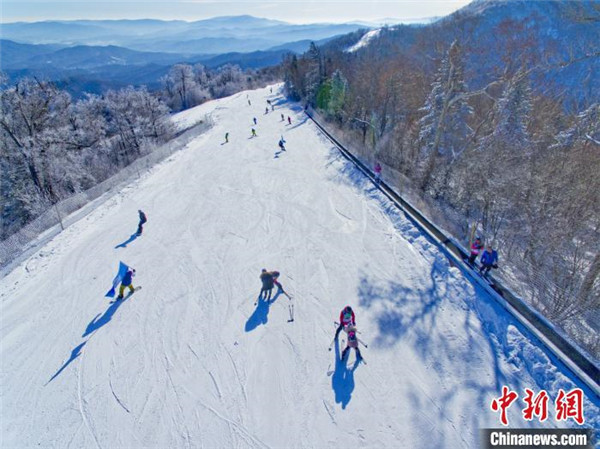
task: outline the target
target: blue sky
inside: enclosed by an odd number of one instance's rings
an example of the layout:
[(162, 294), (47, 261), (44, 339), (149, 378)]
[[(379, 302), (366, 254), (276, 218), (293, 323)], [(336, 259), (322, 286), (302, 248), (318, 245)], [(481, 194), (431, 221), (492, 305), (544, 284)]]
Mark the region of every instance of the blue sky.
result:
[(296, 23), (335, 22), (344, 22), (356, 20), (369, 21), (390, 18), (407, 20), (446, 15), (467, 4), (471, 0), (428, 0), (346, 1), (336, 0), (320, 1), (316, 0), (292, 1), (234, 1), (178, 0), (168, 1), (146, 0), (130, 1), (108, 0), (100, 1), (72, 0), (62, 1), (40, 0), (33, 1), (11, 0), (1, 0), (0, 5), (1, 22), (87, 19), (130, 19), (151, 18), (167, 20), (175, 19), (193, 21), (218, 16), (246, 14)]

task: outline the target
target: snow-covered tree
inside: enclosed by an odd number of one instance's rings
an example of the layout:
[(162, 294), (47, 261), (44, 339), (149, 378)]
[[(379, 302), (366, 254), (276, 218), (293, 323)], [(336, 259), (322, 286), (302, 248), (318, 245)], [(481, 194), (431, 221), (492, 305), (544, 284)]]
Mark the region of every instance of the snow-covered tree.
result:
[(524, 215), (520, 213), (524, 205), (528, 188), (524, 181), (532, 176), (529, 161), (533, 148), (528, 130), (531, 108), (531, 91), (528, 78), (521, 70), (508, 82), (500, 99), (496, 104), (494, 114), (495, 119), (491, 133), (480, 139), (477, 150), (473, 155), (477, 158), (472, 161), (472, 168), (477, 176), (470, 184), (474, 199), (479, 202), (478, 208), (481, 212), (481, 221), (489, 236), (495, 236), (503, 222), (510, 217), (514, 220)]
[(473, 110), (467, 102), (466, 97), (467, 88), (464, 78), (464, 64), (461, 47), (456, 40), (451, 45), (438, 70), (430, 93), (422, 110), (427, 114), (420, 120), (419, 140), (421, 167), (421, 188), (425, 191), (429, 191), (435, 197), (441, 194), (446, 185), (449, 166), (453, 161), (465, 148), (471, 131), (468, 125), (468, 119)]

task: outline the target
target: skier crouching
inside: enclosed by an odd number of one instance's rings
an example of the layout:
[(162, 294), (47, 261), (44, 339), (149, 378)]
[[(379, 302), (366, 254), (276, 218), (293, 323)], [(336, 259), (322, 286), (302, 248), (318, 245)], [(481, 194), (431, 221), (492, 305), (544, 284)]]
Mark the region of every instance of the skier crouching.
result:
[(341, 360), (344, 360), (350, 348), (354, 348), (356, 352), (356, 356), (358, 360), (363, 359), (358, 346), (358, 340), (356, 326), (351, 325), (346, 328), (348, 339), (346, 347), (343, 351), (341, 355)]

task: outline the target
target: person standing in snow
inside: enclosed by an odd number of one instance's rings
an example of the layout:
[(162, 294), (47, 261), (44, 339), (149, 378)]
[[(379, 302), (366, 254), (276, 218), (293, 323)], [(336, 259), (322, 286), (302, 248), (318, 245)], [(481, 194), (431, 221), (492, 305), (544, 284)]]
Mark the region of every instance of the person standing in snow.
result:
[(142, 210), (138, 210), (139, 218), (138, 228), (136, 233), (138, 236), (142, 235), (143, 229), (143, 225), (147, 222), (147, 218), (145, 214)]
[(268, 111), (268, 107), (266, 107), (265, 112), (265, 114), (268, 114), (269, 110)]
[(292, 117), (288, 116), (288, 124), (291, 125), (291, 118)]
[(379, 162), (376, 162), (375, 166), (374, 167), (375, 179), (378, 186), (381, 178), (382, 168)]
[(121, 279), (121, 284), (119, 288), (119, 294), (116, 300), (122, 300), (124, 297), (124, 292), (125, 288), (129, 288), (131, 295), (135, 290), (132, 284), (132, 278), (135, 276), (136, 270), (129, 267), (122, 280)]
[(254, 128), (252, 128), (251, 131), (252, 134), (251, 137), (257, 137), (257, 136), (256, 132)]
[(356, 356), (358, 360), (361, 360), (362, 358), (358, 345), (357, 329), (354, 325), (350, 325), (346, 330), (348, 337), (346, 348), (342, 352), (341, 356), (341, 360), (344, 360), (350, 348), (354, 348), (356, 352)]
[(253, 119), (254, 124), (256, 125), (257, 124), (257, 120), (255, 116)]
[(483, 252), (481, 258), (481, 266), (478, 272), (485, 277), (489, 274), (489, 271), (493, 268), (497, 269), (498, 255), (496, 250), (494, 250), (492, 245), (488, 244), (486, 248)]
[(272, 273), (263, 268), (259, 277), (262, 283), (262, 287), (261, 291), (259, 295), (259, 299), (263, 299), (268, 302), (271, 298), (272, 291), (275, 281)]
[(340, 318), (339, 325), (336, 331), (335, 335), (335, 339), (337, 339), (341, 330), (350, 326), (355, 326), (356, 324), (355, 319), (355, 315), (351, 307), (348, 304), (340, 313)]
[(283, 112), (281, 115), (281, 121), (285, 121), (285, 118)]
[(480, 251), (483, 249), (483, 245), (480, 237), (477, 237), (471, 246), (470, 255), (468, 261), (469, 265), (474, 265), (475, 261), (475, 260), (479, 255)]
[(263, 285), (260, 293), (259, 297), (267, 301), (271, 299), (271, 295), (273, 286), (277, 286), (278, 290), (285, 295), (291, 300), (290, 294), (286, 293), (278, 279), (281, 273), (275, 270), (267, 271), (264, 267), (261, 271), (260, 279)]
[(282, 136), (278, 144), (281, 150), (282, 151), (286, 151), (285, 147), (284, 145), (285, 141)]
[(229, 133), (227, 133), (229, 132), (225, 133), (225, 142), (228, 143), (228, 139)]

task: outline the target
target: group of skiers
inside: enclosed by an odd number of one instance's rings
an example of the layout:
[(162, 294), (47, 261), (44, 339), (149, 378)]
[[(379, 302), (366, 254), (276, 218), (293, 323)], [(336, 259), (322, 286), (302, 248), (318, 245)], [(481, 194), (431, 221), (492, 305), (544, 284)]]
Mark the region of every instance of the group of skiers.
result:
[(344, 360), (350, 348), (355, 348), (357, 360), (364, 360), (358, 346), (359, 341), (358, 338), (354, 311), (348, 304), (340, 313), (339, 320), (339, 324), (335, 334), (334, 341), (337, 341), (340, 333), (343, 329), (347, 334), (347, 343), (341, 355), (341, 359)]
[[(119, 295), (117, 296), (117, 300), (122, 300), (124, 297), (124, 292), (127, 287), (132, 295), (135, 290), (132, 282), (134, 275), (135, 277), (136, 270), (130, 267), (129, 267), (121, 281), (119, 289)], [(138, 213), (139, 220), (136, 235), (141, 237), (143, 230), (143, 226), (147, 221), (147, 217), (145, 213), (140, 209)]]
[[(346, 306), (340, 313), (338, 327), (335, 333), (334, 342), (338, 341), (339, 334), (343, 329), (347, 334), (347, 343), (341, 355), (341, 360), (344, 360), (350, 348), (356, 349), (357, 360), (363, 361), (363, 359), (358, 346), (359, 340), (358, 340), (355, 316), (354, 312), (350, 306)], [(279, 280), (280, 272), (275, 270), (271, 271), (263, 268), (259, 277), (262, 284), (261, 290), (259, 296), (259, 300), (269, 302), (272, 298), (272, 293), (274, 286), (277, 286), (279, 292), (283, 293), (290, 299), (290, 295), (284, 290)]]
[[(278, 144), (281, 151), (285, 151), (285, 141), (282, 136)], [(256, 130), (253, 126), (251, 130), (251, 134), (250, 138), (258, 137)], [(274, 109), (274, 105), (271, 100), (267, 99), (267, 103), (271, 108), (272, 112)], [(229, 143), (229, 132), (225, 132), (225, 143)], [(253, 117), (253, 125), (257, 126), (258, 121), (256, 117)], [(287, 115), (287, 121), (290, 126), (292, 124), (291, 117)], [(283, 113), (281, 115), (281, 121), (285, 121), (285, 117)], [(265, 114), (268, 114), (269, 109), (268, 106), (265, 110)], [(251, 106), (251, 102), (247, 95), (248, 103)]]
[(471, 243), (470, 254), (468, 260), (469, 265), (474, 267), (476, 259), (481, 255), (480, 262), (479, 273), (486, 278), (492, 268), (497, 269), (498, 267), (498, 253), (491, 243), (487, 244), (484, 250), (484, 246), (480, 237), (476, 237), (472, 244)]

